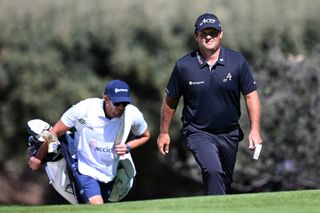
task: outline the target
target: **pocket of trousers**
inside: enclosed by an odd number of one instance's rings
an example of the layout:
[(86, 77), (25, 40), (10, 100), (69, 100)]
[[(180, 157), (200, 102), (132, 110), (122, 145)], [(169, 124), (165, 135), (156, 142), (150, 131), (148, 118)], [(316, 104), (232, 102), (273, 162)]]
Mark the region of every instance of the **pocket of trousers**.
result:
[(244, 134), (241, 128), (240, 127), (236, 129), (229, 132), (228, 135), (230, 138), (238, 142), (242, 141), (244, 137)]

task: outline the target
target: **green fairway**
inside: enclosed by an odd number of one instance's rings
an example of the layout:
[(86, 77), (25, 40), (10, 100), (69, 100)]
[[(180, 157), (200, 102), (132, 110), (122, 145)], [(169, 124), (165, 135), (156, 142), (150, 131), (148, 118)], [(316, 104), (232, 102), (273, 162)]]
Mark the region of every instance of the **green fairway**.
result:
[(171, 212), (178, 213), (186, 213), (190, 212), (195, 213), (207, 212), (224, 213), (228, 212), (235, 213), (246, 213), (250, 212), (261, 213), (313, 213), (320, 212), (320, 190), (305, 190), (301, 191), (282, 192), (272, 193), (261, 193), (236, 195), (218, 196), (206, 196), (179, 198), (136, 201), (113, 203), (99, 206), (83, 205), (61, 205), (39, 206), (18, 206), (14, 205), (2, 206), (0, 208), (0, 212), (31, 213), (61, 213), (65, 212), (72, 213), (77, 213), (81, 212), (90, 213), (145, 213)]

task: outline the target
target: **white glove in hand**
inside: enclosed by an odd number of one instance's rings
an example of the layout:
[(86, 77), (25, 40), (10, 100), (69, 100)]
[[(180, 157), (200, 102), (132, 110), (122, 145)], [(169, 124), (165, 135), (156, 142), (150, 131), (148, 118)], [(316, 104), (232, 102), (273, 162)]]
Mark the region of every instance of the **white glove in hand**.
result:
[(48, 131), (43, 131), (41, 135), (41, 137), (43, 137), (48, 144), (48, 153), (56, 153), (58, 148), (58, 146), (60, 143), (58, 140), (57, 136), (52, 133)]

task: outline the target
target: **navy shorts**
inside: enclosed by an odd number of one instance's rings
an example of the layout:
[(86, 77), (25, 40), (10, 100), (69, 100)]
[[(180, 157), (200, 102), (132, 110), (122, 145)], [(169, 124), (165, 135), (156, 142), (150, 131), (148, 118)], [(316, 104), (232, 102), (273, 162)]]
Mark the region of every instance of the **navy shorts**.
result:
[(90, 176), (86, 175), (84, 175), (78, 172), (78, 178), (87, 197), (90, 198), (94, 196), (101, 195), (105, 203), (106, 201), (107, 203), (109, 196), (110, 196), (113, 185), (113, 181), (107, 182), (109, 183), (104, 183), (97, 180)]

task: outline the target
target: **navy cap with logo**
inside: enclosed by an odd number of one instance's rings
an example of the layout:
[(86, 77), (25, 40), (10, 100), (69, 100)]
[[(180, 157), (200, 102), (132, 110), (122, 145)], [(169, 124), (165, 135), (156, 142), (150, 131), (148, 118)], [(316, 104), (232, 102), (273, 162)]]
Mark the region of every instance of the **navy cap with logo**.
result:
[(219, 30), (217, 31), (221, 31), (221, 24), (218, 18), (213, 14), (209, 13), (205, 13), (205, 14), (200, 15), (197, 19), (194, 26), (194, 31), (197, 33), (206, 28), (213, 28)]
[(127, 83), (121, 80), (117, 79), (118, 80), (113, 80), (108, 83), (105, 87), (105, 90), (104, 94), (108, 96), (114, 104), (115, 103), (130, 103), (132, 102), (130, 96), (130, 89)]

